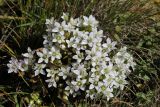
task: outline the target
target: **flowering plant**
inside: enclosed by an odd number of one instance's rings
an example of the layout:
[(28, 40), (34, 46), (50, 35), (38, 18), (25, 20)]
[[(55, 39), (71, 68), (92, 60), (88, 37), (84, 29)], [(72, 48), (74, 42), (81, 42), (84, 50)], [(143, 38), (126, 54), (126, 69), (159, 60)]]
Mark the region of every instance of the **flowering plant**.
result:
[[(120, 88), (122, 90), (127, 83), (126, 79), (127, 75), (131, 72), (130, 67), (134, 68), (135, 64), (133, 61), (133, 57), (125, 50), (127, 50), (126, 46), (119, 49), (116, 48), (116, 42), (111, 40), (110, 38), (106, 38), (103, 34), (103, 30), (98, 29), (98, 21), (91, 14), (89, 17), (83, 16), (75, 19), (64, 13), (61, 18), (63, 20), (60, 22), (56, 21), (54, 18), (46, 19), (46, 23), (47, 29), (46, 28), (47, 35), (44, 35), (44, 39), (43, 43), (44, 47), (39, 50), (32, 51), (29, 47), (28, 52), (21, 55), (25, 58), (22, 61), (12, 57), (7, 65), (9, 68), (8, 73), (12, 72), (16, 73), (20, 71), (23, 72), (34, 71), (34, 75), (36, 76), (40, 74), (45, 75), (49, 78), (45, 81), (48, 83), (48, 87), (52, 87), (57, 88), (58, 87), (64, 88), (66, 95), (68, 96), (70, 95), (74, 97), (81, 94), (81, 92), (84, 92), (86, 97), (93, 99), (100, 98), (107, 98), (108, 100), (114, 96), (114, 89)], [(60, 86), (63, 84), (63, 87)]]

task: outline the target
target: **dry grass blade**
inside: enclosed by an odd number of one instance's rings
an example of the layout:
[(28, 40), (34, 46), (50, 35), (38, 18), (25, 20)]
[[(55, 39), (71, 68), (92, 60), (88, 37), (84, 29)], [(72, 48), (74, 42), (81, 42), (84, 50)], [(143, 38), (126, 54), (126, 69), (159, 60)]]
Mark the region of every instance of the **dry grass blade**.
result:
[(117, 105), (126, 104), (127, 106), (128, 107), (135, 107), (131, 105), (130, 102), (128, 102), (122, 101), (116, 98), (112, 100), (114, 101), (110, 102), (114, 105), (114, 104)]
[(0, 15), (0, 19), (3, 20), (25, 20), (27, 18), (21, 17), (9, 16), (4, 16)]

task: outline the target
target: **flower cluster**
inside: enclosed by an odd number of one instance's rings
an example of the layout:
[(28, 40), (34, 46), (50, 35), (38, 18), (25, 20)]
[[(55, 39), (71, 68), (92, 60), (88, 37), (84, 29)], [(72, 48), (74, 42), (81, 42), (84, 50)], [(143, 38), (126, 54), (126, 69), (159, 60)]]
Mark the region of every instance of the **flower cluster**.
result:
[(46, 23), (47, 29), (46, 28), (47, 35), (44, 35), (44, 39), (43, 44), (45, 46), (37, 51), (32, 51), (28, 47), (28, 53), (22, 54), (24, 56), (24, 60), (18, 60), (13, 57), (8, 65), (9, 69), (8, 73), (22, 71), (27, 71), (30, 69), (34, 71), (35, 76), (40, 75), (38, 74), (46, 75), (48, 79), (45, 81), (48, 83), (48, 87), (56, 87), (54, 88), (60, 87), (60, 80), (63, 80), (64, 89), (67, 93), (67, 96), (71, 95), (74, 97), (81, 94), (81, 92), (84, 92), (86, 96), (92, 99), (99, 98), (107, 98), (108, 100), (114, 96), (114, 89), (120, 88), (122, 90), (127, 83), (126, 79), (127, 75), (131, 72), (130, 68), (132, 67), (134, 69), (135, 64), (133, 61), (133, 57), (126, 51), (127, 49), (125, 46), (120, 49), (116, 49), (116, 42), (111, 40), (110, 38), (106, 38), (103, 34), (103, 30), (98, 29), (98, 21), (91, 14), (89, 17), (83, 16), (75, 19), (64, 13), (62, 17), (61, 16), (62, 21), (60, 22), (53, 18), (49, 19), (46, 19)]

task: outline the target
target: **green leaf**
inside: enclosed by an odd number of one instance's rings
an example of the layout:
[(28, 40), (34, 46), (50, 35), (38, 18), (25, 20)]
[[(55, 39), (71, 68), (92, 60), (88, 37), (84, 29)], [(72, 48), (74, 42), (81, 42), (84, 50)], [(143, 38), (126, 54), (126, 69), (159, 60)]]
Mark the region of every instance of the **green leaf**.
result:
[(149, 81), (151, 79), (146, 75), (142, 78), (146, 81)]
[(121, 40), (118, 34), (115, 34), (114, 37), (119, 43)]
[(116, 32), (121, 32), (121, 30), (122, 30), (120, 26), (116, 26), (115, 28)]
[(156, 32), (155, 28), (152, 28), (148, 29), (151, 33), (156, 33)]

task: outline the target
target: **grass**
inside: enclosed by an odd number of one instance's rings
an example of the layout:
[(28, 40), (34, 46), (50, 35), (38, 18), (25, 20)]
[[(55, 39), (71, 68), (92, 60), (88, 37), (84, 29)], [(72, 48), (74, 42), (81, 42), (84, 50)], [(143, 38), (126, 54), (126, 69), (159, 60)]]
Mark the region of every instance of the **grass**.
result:
[[(39, 106), (63, 106), (74, 107), (72, 106), (81, 107), (86, 107), (90, 106), (95, 107), (100, 106), (113, 107), (111, 106), (134, 107), (132, 106), (141, 107), (152, 107), (158, 107), (160, 102), (159, 96), (160, 88), (160, 72), (160, 53), (159, 55), (160, 49), (160, 19), (159, 21), (160, 12), (159, 14), (160, 5), (158, 0), (149, 1), (145, 0), (102, 0), (34, 0), (0, 0), (0, 46), (0, 106), (4, 106), (17, 107), (27, 106), (28, 103), (33, 102)], [(61, 96), (57, 94), (52, 94), (58, 91), (53, 89), (48, 89), (44, 81), (43, 77), (39, 76), (40, 77), (34, 78), (29, 73), (27, 78), (24, 78), (22, 73), (17, 78), (17, 75), (13, 74), (8, 75), (6, 65), (8, 61), (11, 56), (16, 57), (20, 57), (20, 54), (25, 52), (28, 46), (34, 49), (41, 48), (43, 39), (42, 40), (42, 35), (45, 34), (45, 27), (44, 23), (46, 18), (54, 17), (57, 19), (59, 19), (63, 12), (67, 12), (74, 17), (78, 17), (82, 15), (88, 15), (93, 14), (100, 22), (100, 28), (103, 29), (106, 36), (118, 41), (118, 45), (127, 45), (130, 51), (134, 56), (137, 66), (135, 72), (132, 72), (128, 77), (129, 85), (127, 85), (123, 92), (119, 92), (113, 100), (108, 102), (102, 100), (100, 101), (93, 101), (77, 99), (71, 99), (67, 100)]]

